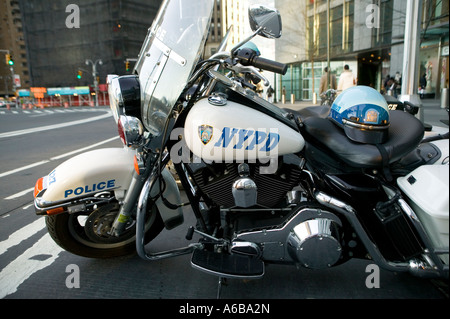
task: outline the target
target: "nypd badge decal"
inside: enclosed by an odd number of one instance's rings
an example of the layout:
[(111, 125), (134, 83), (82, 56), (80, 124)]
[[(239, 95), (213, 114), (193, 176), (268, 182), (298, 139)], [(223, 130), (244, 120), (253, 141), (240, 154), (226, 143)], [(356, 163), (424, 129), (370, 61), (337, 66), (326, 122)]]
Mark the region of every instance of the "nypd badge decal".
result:
[(199, 136), (203, 144), (206, 145), (211, 141), (213, 134), (213, 127), (212, 127), (208, 125), (202, 125), (198, 127), (198, 130)]

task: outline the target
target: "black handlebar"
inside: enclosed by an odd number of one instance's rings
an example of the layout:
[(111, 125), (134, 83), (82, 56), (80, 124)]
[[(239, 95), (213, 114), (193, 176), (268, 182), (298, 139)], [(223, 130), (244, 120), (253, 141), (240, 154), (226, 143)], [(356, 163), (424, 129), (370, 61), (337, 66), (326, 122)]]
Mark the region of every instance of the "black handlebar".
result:
[(244, 48), (237, 51), (235, 55), (239, 60), (242, 65), (247, 66), (252, 66), (268, 71), (284, 75), (286, 74), (288, 67), (286, 64), (281, 63), (271, 60), (259, 57), (257, 55), (255, 51), (248, 48)]
[(284, 75), (286, 74), (288, 66), (285, 64), (274, 61), (268, 59), (257, 57), (255, 57), (252, 61), (252, 65), (258, 68), (268, 71)]

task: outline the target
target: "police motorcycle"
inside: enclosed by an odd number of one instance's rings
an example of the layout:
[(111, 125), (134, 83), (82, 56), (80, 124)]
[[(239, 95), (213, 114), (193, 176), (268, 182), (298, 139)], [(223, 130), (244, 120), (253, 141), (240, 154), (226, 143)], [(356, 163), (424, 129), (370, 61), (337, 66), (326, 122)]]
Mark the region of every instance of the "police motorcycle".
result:
[[(37, 181), (34, 194), (37, 215), (45, 215), (49, 233), (60, 246), (71, 253), (92, 258), (112, 257), (137, 252), (143, 259), (152, 261), (191, 253), (192, 267), (222, 278), (262, 278), (267, 264), (273, 263), (320, 269), (341, 265), (352, 258), (369, 259), (381, 267), (396, 272), (406, 272), (423, 277), (448, 277), (448, 245), (449, 185), (448, 140), (421, 143), (424, 132), (422, 123), (406, 111), (388, 111), (386, 100), (370, 87), (355, 87), (341, 93), (331, 107), (320, 106), (298, 111), (279, 108), (256, 95), (253, 80), (260, 80), (269, 85), (260, 69), (283, 74), (287, 71), (284, 64), (262, 58), (247, 43), (256, 35), (274, 39), (281, 35), (281, 19), (278, 10), (258, 5), (250, 6), (249, 16), (253, 34), (227, 52), (224, 45), (209, 59), (201, 60), (215, 0), (164, 0), (144, 42), (132, 76), (108, 76), (111, 106), (124, 147), (93, 150), (68, 160)], [(189, 206), (196, 218), (196, 225), (186, 226), (188, 246), (160, 252), (150, 242), (164, 229), (171, 230), (183, 224), (184, 206)], [(183, 202), (178, 185), (169, 169), (169, 162), (173, 165), (188, 202)]]

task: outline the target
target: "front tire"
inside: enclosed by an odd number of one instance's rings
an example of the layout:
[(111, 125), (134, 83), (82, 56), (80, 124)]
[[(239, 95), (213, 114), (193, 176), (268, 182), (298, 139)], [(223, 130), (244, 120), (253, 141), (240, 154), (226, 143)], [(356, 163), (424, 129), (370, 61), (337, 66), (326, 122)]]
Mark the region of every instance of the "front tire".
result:
[[(46, 217), (46, 223), (49, 234), (58, 245), (67, 251), (80, 256), (91, 258), (109, 258), (123, 256), (131, 254), (136, 251), (135, 235), (135, 223), (130, 225), (120, 237), (109, 237), (104, 233), (90, 229), (85, 229), (85, 227), (97, 227), (100, 222), (96, 220), (87, 222), (86, 215), (78, 214), (70, 214), (65, 213)], [(152, 208), (147, 214), (146, 219), (146, 224), (145, 245), (152, 240), (163, 230), (164, 224), (155, 205)], [(104, 222), (111, 222), (111, 218), (107, 216), (115, 216), (119, 208), (119, 204), (107, 204), (96, 209), (88, 216), (100, 216)], [(98, 238), (92, 238), (97, 234)]]

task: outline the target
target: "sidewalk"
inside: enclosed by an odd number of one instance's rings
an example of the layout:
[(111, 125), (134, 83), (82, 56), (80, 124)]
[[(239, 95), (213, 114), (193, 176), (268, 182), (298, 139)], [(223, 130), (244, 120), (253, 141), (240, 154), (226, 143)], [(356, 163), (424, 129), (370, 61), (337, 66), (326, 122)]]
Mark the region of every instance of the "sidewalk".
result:
[[(295, 101), (293, 105), (290, 101), (286, 101), (286, 103), (284, 104), (280, 102), (273, 103), (281, 108), (285, 108), (300, 109), (311, 106), (317, 106), (321, 105), (319, 100), (315, 105), (312, 101)], [(440, 108), (441, 103), (441, 99), (421, 99), (422, 107), (427, 108)]]
[[(434, 127), (441, 127), (448, 130), (448, 125), (446, 125), (440, 120), (448, 120), (449, 118), (448, 112), (440, 107), (441, 105), (441, 99), (421, 99), (421, 106), (423, 113), (424, 122), (433, 126)], [(274, 104), (280, 108), (287, 108), (295, 110), (299, 110), (306, 107), (315, 106), (320, 106), (320, 100), (318, 104), (313, 104), (312, 101), (296, 101), (292, 104), (289, 100), (284, 105), (281, 101)]]
[(320, 106), (320, 103), (315, 104), (311, 101), (295, 101), (293, 104), (289, 101), (285, 101), (287, 102), (283, 104), (281, 101), (273, 104), (280, 108), (287, 108), (295, 110), (299, 110), (307, 107), (316, 106)]

